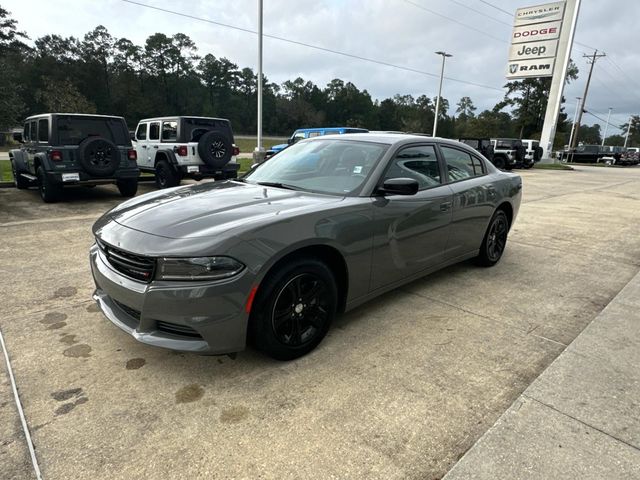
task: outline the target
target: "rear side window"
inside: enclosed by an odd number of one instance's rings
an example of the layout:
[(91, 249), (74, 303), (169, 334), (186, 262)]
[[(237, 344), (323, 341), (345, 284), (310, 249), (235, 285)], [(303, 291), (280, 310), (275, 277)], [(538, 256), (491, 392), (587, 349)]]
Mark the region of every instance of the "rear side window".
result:
[(446, 164), (450, 181), (453, 182), (475, 177), (484, 174), (481, 162), (477, 159), (474, 159), (469, 153), (450, 147), (440, 146)]
[(110, 118), (82, 116), (57, 116), (57, 128), (58, 142), (62, 145), (77, 145), (89, 137), (101, 137), (111, 141), (117, 145), (130, 145), (130, 140), (129, 133), (124, 122), (118, 118)]
[(309, 138), (316, 137), (321, 135), (321, 132), (317, 131), (313, 132), (309, 132)]
[(147, 138), (147, 123), (142, 123), (138, 125), (135, 135), (136, 140), (146, 140)]
[(41, 142), (48, 142), (49, 138), (49, 124), (48, 119), (42, 119), (38, 121), (38, 141)]
[(171, 122), (163, 122), (162, 129), (162, 141), (169, 142), (177, 142), (177, 130), (178, 126), (177, 122), (173, 121)]
[(149, 140), (159, 140), (160, 136), (160, 124), (159, 122), (155, 122), (150, 124), (149, 133)]
[(411, 178), (417, 180), (421, 191), (434, 186), (440, 185), (441, 181), (441, 176), (440, 169), (434, 147), (430, 145), (428, 146), (417, 146), (405, 148), (399, 151), (393, 158), (385, 175), (384, 180), (395, 178)]

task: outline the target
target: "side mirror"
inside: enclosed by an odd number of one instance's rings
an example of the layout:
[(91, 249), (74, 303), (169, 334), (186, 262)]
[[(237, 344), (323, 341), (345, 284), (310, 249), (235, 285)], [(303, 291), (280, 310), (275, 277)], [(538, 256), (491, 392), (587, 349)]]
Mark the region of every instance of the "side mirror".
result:
[(14, 141), (18, 142), (19, 143), (24, 143), (23, 138), (23, 136), (21, 132), (14, 132), (12, 136)]
[(292, 145), (294, 142), (293, 138), (289, 138), (288, 140), (287, 138), (287, 143), (288, 145)]
[(382, 187), (378, 190), (380, 193), (392, 195), (415, 195), (419, 189), (419, 184), (417, 180), (409, 178), (394, 178), (385, 180)]

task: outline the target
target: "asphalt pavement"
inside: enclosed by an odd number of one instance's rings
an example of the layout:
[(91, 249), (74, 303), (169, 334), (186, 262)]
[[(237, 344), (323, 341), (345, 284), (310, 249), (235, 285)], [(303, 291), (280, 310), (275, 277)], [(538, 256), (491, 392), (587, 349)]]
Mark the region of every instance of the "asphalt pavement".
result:
[[(104, 211), (122, 200), (113, 187), (69, 190), (63, 203), (43, 205), (35, 192), (0, 188), (0, 323), (40, 465), (45, 479), (218, 478), (441, 479), (462, 457), (465, 462), (506, 417), (524, 397), (520, 412), (530, 411), (533, 421), (551, 414), (539, 406), (544, 402), (556, 409), (558, 429), (568, 423), (566, 412), (603, 435), (613, 435), (637, 449), (638, 417), (629, 409), (619, 410), (628, 423), (598, 423), (594, 417), (607, 395), (621, 397), (621, 391), (638, 392), (625, 382), (637, 377), (619, 377), (614, 394), (601, 382), (600, 403), (587, 401), (593, 388), (574, 374), (571, 395), (553, 394), (554, 382), (535, 381), (584, 330), (598, 324), (603, 311), (640, 270), (640, 168), (580, 167), (573, 172), (536, 170), (523, 172), (524, 201), (501, 264), (488, 270), (466, 262), (387, 294), (338, 319), (328, 337), (312, 354), (290, 363), (275, 362), (250, 349), (232, 358), (178, 354), (139, 344), (105, 320), (90, 300), (93, 285), (86, 255), (92, 242), (90, 225)], [(0, 469), (4, 478), (31, 479), (33, 472), (4, 369), (0, 374)], [(629, 375), (637, 345), (630, 340), (625, 354), (619, 359)], [(601, 456), (603, 465), (622, 457), (604, 458), (614, 450), (593, 448), (586, 453)], [(572, 368), (605, 368), (602, 360)], [(584, 347), (605, 356), (609, 346)], [(505, 445), (515, 444), (521, 429)], [(141, 194), (154, 186), (142, 185)], [(540, 441), (550, 437), (542, 431)]]

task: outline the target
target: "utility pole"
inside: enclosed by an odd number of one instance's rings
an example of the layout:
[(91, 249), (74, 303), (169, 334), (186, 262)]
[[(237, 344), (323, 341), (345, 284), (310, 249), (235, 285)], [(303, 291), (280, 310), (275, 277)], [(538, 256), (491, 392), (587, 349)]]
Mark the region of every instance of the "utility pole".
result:
[(578, 114), (578, 118), (576, 124), (576, 131), (573, 137), (573, 141), (570, 146), (570, 150), (574, 149), (578, 139), (579, 135), (579, 130), (583, 114), (585, 107), (590, 82), (592, 75), (593, 69), (597, 60), (602, 57), (606, 56), (605, 52), (600, 54), (599, 55), (596, 49), (592, 55), (588, 55), (584, 54), (583, 57), (589, 59), (590, 69), (586, 84), (584, 93), (582, 99), (582, 104)]
[(611, 114), (612, 110), (612, 107), (609, 107), (609, 109), (607, 119), (603, 136), (601, 146), (604, 146), (607, 133), (610, 121)]
[(576, 108), (574, 114), (571, 130), (570, 135), (569, 142), (568, 144), (570, 149), (572, 143), (573, 137), (575, 133), (576, 122), (578, 113), (578, 109), (580, 108), (580, 103), (581, 97), (576, 97), (577, 102), (576, 103)]
[(444, 73), (445, 61), (447, 57), (452, 57), (452, 55), (442, 51), (438, 51), (434, 53), (442, 56), (442, 63), (440, 79), (438, 95), (436, 103), (435, 116), (434, 120), (434, 124), (432, 136), (436, 137), (439, 112), (441, 97), (442, 88), (443, 80)]
[(630, 116), (629, 120), (628, 127), (625, 139), (624, 148), (627, 148), (628, 142), (630, 135), (631, 125), (632, 127), (633, 116)]

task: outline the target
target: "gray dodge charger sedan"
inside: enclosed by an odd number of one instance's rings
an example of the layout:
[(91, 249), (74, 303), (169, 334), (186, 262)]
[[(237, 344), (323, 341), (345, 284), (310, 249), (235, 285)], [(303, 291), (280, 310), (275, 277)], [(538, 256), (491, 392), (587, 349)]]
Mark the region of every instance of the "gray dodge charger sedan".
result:
[(475, 257), (480, 265), (491, 266), (500, 260), (506, 245), (508, 232), (516, 217), (521, 199), (521, 177), (500, 171), (478, 153), (461, 143), (438, 138), (392, 134), (356, 134), (320, 137), (299, 142), (255, 168), (239, 180), (198, 184), (150, 193), (125, 202), (103, 215), (92, 228), (96, 241), (89, 254), (96, 287), (94, 297), (107, 319), (142, 343), (188, 352), (219, 354), (241, 351), (248, 341), (272, 357), (283, 360), (300, 357), (318, 345), (327, 332), (335, 315), (353, 308), (382, 293), (454, 263)]

